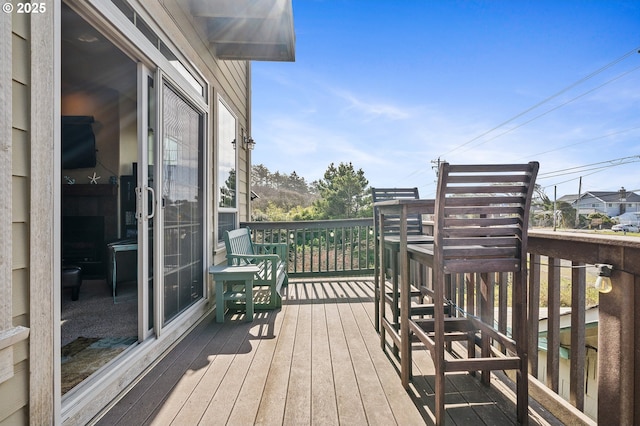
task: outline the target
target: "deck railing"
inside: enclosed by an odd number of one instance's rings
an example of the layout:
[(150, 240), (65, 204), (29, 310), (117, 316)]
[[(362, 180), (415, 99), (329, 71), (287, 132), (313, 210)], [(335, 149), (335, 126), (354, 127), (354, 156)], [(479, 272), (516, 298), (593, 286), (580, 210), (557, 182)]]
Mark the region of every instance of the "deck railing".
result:
[[(593, 419), (609, 424), (640, 424), (640, 406), (635, 403), (640, 397), (640, 286), (640, 238), (570, 232), (559, 232), (532, 230), (529, 234), (530, 271), (529, 276), (529, 357), (531, 374), (543, 381), (549, 389), (564, 396), (577, 410), (585, 412)], [(596, 264), (610, 264), (614, 268), (611, 277), (614, 289), (609, 293), (599, 293), (593, 288), (597, 275)], [(548, 310), (545, 321), (540, 309), (540, 305), (546, 305)]]
[(368, 218), (365, 219), (355, 219), (287, 222), (283, 221), (275, 222), (243, 222), (241, 226), (250, 228), (255, 242), (276, 243), (288, 242), (289, 246), (289, 275), (294, 277), (362, 275), (373, 274), (374, 257), (373, 220)]
[[(640, 388), (640, 238), (588, 234), (572, 232), (556, 232), (533, 229), (529, 233), (529, 352), (530, 374), (538, 380), (530, 380), (530, 394), (567, 424), (596, 424), (593, 420), (604, 419), (611, 424), (640, 424)], [(257, 242), (290, 242), (289, 270), (292, 276), (331, 276), (373, 274), (373, 240), (372, 219), (301, 222), (254, 222), (242, 224), (251, 228)], [(495, 276), (493, 291), (496, 303), (494, 320), (499, 330), (509, 332), (511, 307), (509, 277)], [(611, 293), (599, 293), (592, 288), (597, 274), (596, 263), (613, 265)], [(463, 299), (477, 296), (466, 294), (460, 277), (458, 292), (459, 306), (465, 306)]]

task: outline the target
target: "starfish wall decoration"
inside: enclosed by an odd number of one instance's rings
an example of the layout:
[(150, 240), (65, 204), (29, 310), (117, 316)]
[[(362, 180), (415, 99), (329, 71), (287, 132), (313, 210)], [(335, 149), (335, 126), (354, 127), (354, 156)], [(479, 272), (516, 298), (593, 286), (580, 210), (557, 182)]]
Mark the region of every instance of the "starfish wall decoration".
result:
[(102, 177), (101, 176), (97, 176), (95, 171), (94, 171), (92, 176), (88, 176), (89, 180), (90, 180), (90, 184), (95, 184), (99, 183), (96, 181), (98, 180)]

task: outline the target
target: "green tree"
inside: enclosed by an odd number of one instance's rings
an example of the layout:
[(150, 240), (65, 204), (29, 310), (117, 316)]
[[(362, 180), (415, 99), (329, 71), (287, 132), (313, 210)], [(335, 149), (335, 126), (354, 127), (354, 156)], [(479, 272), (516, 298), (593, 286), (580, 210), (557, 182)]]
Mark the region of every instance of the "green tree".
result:
[(252, 167), (252, 185), (266, 186), (268, 182), (270, 173), (268, 169), (263, 164), (259, 164)]
[(556, 226), (563, 228), (571, 228), (575, 227), (575, 220), (577, 211), (572, 207), (570, 203), (563, 201), (558, 201), (554, 203), (545, 192), (543, 187), (535, 183), (534, 190), (534, 198), (533, 205), (537, 210), (533, 216), (536, 226), (549, 227), (554, 226), (554, 216), (556, 221)]
[(325, 173), (324, 178), (317, 182), (317, 188), (321, 199), (317, 201), (314, 205), (318, 211), (322, 212), (326, 218), (333, 219), (361, 217), (371, 211), (367, 208), (371, 203), (370, 196), (368, 193), (368, 181), (365, 177), (362, 169), (355, 170), (352, 163), (340, 163), (338, 167), (331, 163)]

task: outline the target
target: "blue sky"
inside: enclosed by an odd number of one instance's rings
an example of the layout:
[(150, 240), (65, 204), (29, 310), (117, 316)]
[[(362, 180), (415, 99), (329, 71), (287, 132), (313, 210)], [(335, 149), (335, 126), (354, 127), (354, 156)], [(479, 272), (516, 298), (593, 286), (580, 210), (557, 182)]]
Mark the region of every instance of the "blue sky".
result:
[(321, 178), (330, 163), (350, 162), (363, 170), (372, 187), (417, 186), (425, 199), (435, 194), (435, 176), (431, 162), (439, 158), (454, 163), (541, 162), (539, 181), (549, 196), (578, 193), (578, 181), (582, 175), (582, 191), (640, 190), (640, 52), (640, 1), (517, 1), (353, 0), (293, 0), (296, 41), (296, 63), (253, 62), (252, 135), (257, 143), (251, 162), (285, 173), (295, 171), (309, 182)]

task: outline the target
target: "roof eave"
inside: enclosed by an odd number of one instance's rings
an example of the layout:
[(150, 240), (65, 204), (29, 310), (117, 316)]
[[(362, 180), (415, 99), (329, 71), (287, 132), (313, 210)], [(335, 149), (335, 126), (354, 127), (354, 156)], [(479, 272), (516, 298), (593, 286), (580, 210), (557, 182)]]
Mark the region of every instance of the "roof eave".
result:
[(202, 21), (209, 44), (217, 57), (223, 60), (241, 60), (282, 61), (291, 62), (295, 61), (295, 35), (291, 0), (191, 0), (190, 12), (194, 19)]

